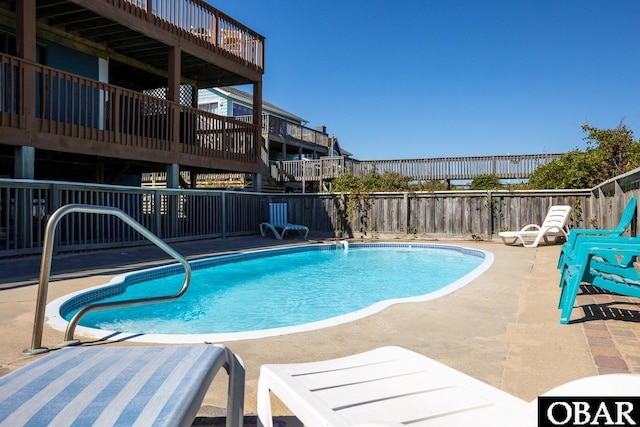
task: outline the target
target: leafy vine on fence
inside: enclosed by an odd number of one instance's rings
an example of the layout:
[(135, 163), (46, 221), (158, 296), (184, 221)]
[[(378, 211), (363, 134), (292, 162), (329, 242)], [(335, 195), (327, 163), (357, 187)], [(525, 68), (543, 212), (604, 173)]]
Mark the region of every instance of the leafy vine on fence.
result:
[(498, 223), (498, 231), (508, 231), (508, 227), (504, 225), (505, 223), (504, 207), (506, 206), (505, 202), (491, 196), (490, 192), (487, 196), (487, 204), (489, 208), (489, 213), (491, 220), (492, 228), (489, 230), (490, 234), (494, 234), (493, 231), (495, 229), (494, 224)]
[[(573, 208), (571, 213), (569, 217), (569, 221), (571, 225), (570, 229), (571, 228), (575, 228), (579, 227), (583, 219), (583, 209), (579, 199), (575, 198), (573, 204)], [(597, 229), (597, 226), (593, 227)]]
[(334, 199), (336, 204), (338, 219), (338, 228), (337, 226), (338, 237), (354, 237), (354, 231), (352, 227), (354, 220), (357, 225), (357, 230), (360, 234), (360, 238), (366, 237), (368, 233), (375, 232), (375, 228), (371, 224), (370, 214), (371, 214), (373, 202), (370, 193), (362, 192), (354, 192), (350, 193), (341, 193)]

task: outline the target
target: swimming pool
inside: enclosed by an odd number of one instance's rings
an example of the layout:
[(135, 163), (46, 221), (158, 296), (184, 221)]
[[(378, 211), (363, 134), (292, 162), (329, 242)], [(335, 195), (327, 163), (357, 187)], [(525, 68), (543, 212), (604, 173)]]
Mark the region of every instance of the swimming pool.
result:
[[(193, 273), (190, 288), (184, 296), (172, 302), (93, 312), (82, 319), (76, 333), (97, 338), (112, 337), (147, 342), (177, 342), (228, 341), (278, 335), (321, 328), (348, 322), (377, 312), (395, 303), (435, 299), (459, 289), (488, 268), (493, 260), (492, 253), (458, 246), (412, 243), (377, 243), (345, 244), (319, 244), (246, 252), (191, 262)], [(145, 297), (151, 289), (154, 295), (172, 293), (181, 287), (184, 275), (180, 265), (173, 265), (118, 276), (107, 284), (70, 294), (47, 305), (47, 317), (54, 328), (63, 330), (71, 316), (82, 306), (92, 302)]]

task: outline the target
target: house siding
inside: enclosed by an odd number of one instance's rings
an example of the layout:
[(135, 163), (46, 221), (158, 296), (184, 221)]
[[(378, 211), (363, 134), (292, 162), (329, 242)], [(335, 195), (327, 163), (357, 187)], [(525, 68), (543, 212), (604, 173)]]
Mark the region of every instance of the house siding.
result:
[(223, 116), (232, 116), (228, 112), (233, 110), (229, 108), (230, 100), (228, 96), (223, 96), (218, 92), (211, 89), (207, 89), (203, 90), (200, 90), (198, 94), (198, 101), (199, 105), (208, 104), (215, 102), (218, 102), (218, 107), (217, 114)]
[[(98, 58), (94, 56), (80, 52), (58, 44), (49, 40), (41, 38), (37, 38), (38, 45), (45, 47), (47, 54), (47, 60), (45, 65), (85, 77), (93, 79), (98, 79)], [(0, 25), (0, 31), (9, 34), (15, 37), (15, 30), (7, 26)]]
[(48, 66), (98, 81), (99, 75), (98, 57), (93, 56), (80, 52), (49, 42), (41, 41), (47, 45)]

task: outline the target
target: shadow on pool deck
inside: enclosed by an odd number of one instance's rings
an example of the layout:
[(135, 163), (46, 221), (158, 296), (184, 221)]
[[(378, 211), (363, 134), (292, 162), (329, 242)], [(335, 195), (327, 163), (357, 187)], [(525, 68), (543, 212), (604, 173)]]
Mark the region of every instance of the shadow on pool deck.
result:
[[(255, 425), (255, 397), (259, 368), (262, 364), (311, 361), (339, 357), (386, 345), (398, 345), (421, 353), (526, 400), (531, 400), (548, 389), (577, 378), (611, 372), (640, 372), (640, 324), (637, 320), (638, 300), (604, 293), (588, 293), (579, 296), (571, 325), (560, 325), (557, 306), (559, 274), (555, 268), (560, 246), (542, 246), (538, 248), (509, 247), (497, 242), (460, 241), (430, 242), (452, 244), (491, 251), (496, 257), (491, 268), (464, 288), (442, 298), (425, 302), (397, 304), (377, 314), (346, 324), (315, 331), (251, 340), (224, 343), (243, 359), (246, 369), (245, 426)], [(0, 261), (0, 326), (2, 333), (0, 352), (0, 375), (27, 363), (34, 357), (22, 355), (22, 350), (30, 346), (40, 257), (24, 257)], [(162, 251), (152, 246), (54, 256), (48, 301), (73, 291), (106, 282), (116, 274), (172, 261)], [(190, 259), (255, 248), (306, 243), (294, 237), (279, 241), (270, 238), (248, 237), (171, 244), (177, 251)], [(226, 377), (220, 374), (214, 381), (194, 426), (224, 424)], [(281, 404), (273, 408), (280, 425), (294, 426), (300, 425)], [(63, 337), (63, 333), (45, 327), (42, 344), (53, 348)], [(257, 302), (247, 310), (261, 310)]]

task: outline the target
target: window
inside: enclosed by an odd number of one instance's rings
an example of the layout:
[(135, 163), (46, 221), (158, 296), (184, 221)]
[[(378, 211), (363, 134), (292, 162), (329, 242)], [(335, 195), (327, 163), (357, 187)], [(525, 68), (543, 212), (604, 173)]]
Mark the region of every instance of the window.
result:
[[(8, 54), (16, 57), (17, 53), (16, 39), (15, 35), (6, 32), (0, 31), (0, 53)], [(36, 44), (36, 62), (40, 64), (47, 64), (47, 52), (46, 47), (40, 44)]]
[(15, 56), (16, 54), (16, 39), (14, 35), (3, 32), (0, 32), (0, 52)]
[[(0, 112), (6, 112), (16, 114), (20, 109), (21, 70), (18, 65), (13, 65), (7, 62), (0, 69)], [(7, 32), (0, 31), (0, 53), (17, 56), (17, 43), (16, 36)], [(38, 44), (36, 46), (36, 63), (47, 65), (47, 51), (45, 46)], [(40, 96), (42, 89), (42, 78), (41, 73), (38, 73), (36, 83), (36, 95)], [(36, 111), (36, 116), (41, 117), (41, 108), (38, 102), (38, 111)]]
[(217, 114), (218, 114), (218, 106), (219, 108), (218, 102), (211, 102), (213, 103), (209, 103), (201, 105), (200, 109), (210, 113)]
[(245, 106), (234, 102), (233, 105), (233, 116), (246, 116), (253, 115), (253, 109), (250, 107)]

